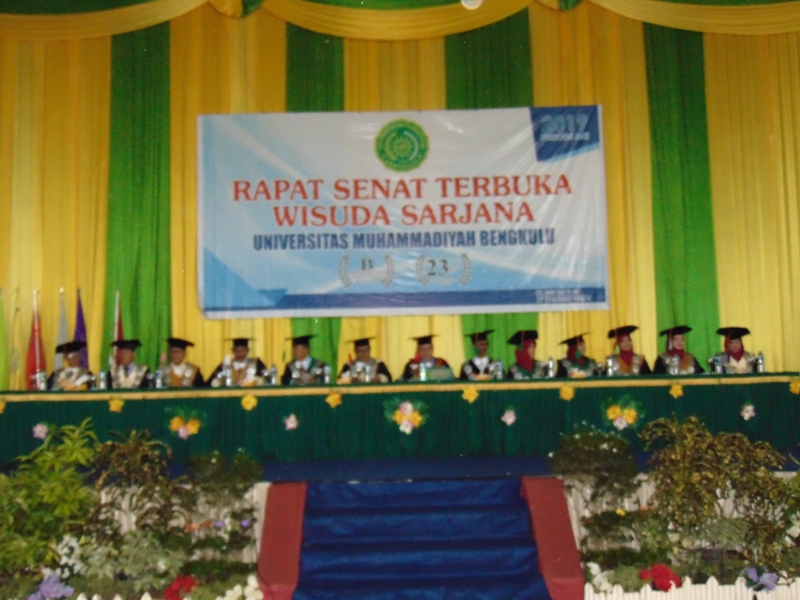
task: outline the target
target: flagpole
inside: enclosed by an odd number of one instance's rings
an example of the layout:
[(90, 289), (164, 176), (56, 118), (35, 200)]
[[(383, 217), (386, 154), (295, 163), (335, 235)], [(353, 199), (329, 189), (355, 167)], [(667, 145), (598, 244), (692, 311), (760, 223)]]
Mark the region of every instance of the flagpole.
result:
[(41, 371), (40, 359), (42, 350), (39, 343), (41, 334), (40, 329), (40, 325), (38, 301), (38, 290), (34, 290), (34, 307), (35, 329), (35, 350), (36, 362), (35, 364), (37, 373)]

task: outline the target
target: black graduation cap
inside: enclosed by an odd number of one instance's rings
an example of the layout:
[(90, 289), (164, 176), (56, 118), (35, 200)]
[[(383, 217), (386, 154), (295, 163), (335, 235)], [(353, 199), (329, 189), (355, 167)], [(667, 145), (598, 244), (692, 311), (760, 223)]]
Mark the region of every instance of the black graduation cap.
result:
[(684, 335), (692, 330), (692, 328), (688, 326), (684, 325), (680, 325), (661, 331), (658, 336), (664, 336), (666, 335), (671, 337), (675, 335)]
[(579, 342), (583, 341), (583, 336), (588, 335), (588, 331), (578, 335), (564, 340), (559, 343), (562, 344), (566, 344), (568, 347), (577, 345)]
[(488, 339), (488, 335), (494, 332), (494, 330), (486, 330), (478, 332), (474, 332), (469, 334), (464, 334), (470, 338), (473, 344), (477, 343), (479, 341), (484, 341)]
[(619, 336), (624, 335), (629, 335), (638, 329), (638, 326), (630, 325), (626, 325), (618, 328), (609, 330), (608, 335), (608, 339), (613, 339)]
[(184, 350), (188, 347), (194, 347), (194, 344), (192, 342), (179, 338), (174, 337), (170, 337), (166, 340), (170, 348), (179, 348)]
[(427, 335), (408, 338), (411, 340), (415, 340), (418, 346), (421, 345), (432, 344), (432, 337), (438, 337), (438, 334), (430, 334), (432, 335)]
[(60, 353), (67, 354), (78, 351), (86, 347), (87, 343), (84, 341), (72, 341), (62, 344), (58, 345), (56, 348), (56, 353)]
[(126, 340), (122, 339), (113, 342), (110, 344), (112, 347), (116, 347), (120, 349), (125, 349), (134, 351), (142, 345), (138, 339), (130, 339)]
[(366, 347), (370, 347), (370, 340), (374, 339), (374, 335), (370, 337), (368, 337), (350, 340), (346, 343), (353, 343), (355, 348)]
[(740, 339), (744, 336), (750, 334), (749, 329), (742, 327), (726, 327), (722, 328), (719, 328), (716, 333), (719, 335), (722, 335), (729, 339), (733, 340)]
[(230, 341), (232, 341), (232, 345), (235, 349), (235, 347), (240, 347), (249, 348), (249, 341), (251, 341), (251, 338), (243, 337), (237, 337), (235, 338), (229, 338)]
[(508, 344), (513, 345), (522, 345), (525, 341), (538, 339), (538, 330), (520, 330), (515, 333), (507, 342)]
[(291, 340), (293, 346), (302, 346), (309, 347), (309, 340), (316, 336), (312, 334), (308, 334), (310, 335), (305, 335), (286, 338), (287, 341)]

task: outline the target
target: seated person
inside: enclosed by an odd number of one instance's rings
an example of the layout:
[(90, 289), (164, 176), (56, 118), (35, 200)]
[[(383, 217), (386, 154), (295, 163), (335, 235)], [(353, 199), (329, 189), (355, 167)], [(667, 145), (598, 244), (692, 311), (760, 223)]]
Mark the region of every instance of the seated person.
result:
[(495, 330), (487, 330), (466, 335), (470, 337), (476, 356), (463, 364), (459, 376), (459, 380), (479, 380), (502, 379), (503, 375), (503, 371), (502, 362), (493, 359), (488, 356), (488, 351), (489, 345), (488, 336)]
[(252, 387), (264, 385), (263, 375), (266, 370), (264, 363), (258, 358), (249, 357), (249, 344), (250, 338), (232, 338), (232, 356), (226, 356), (223, 361), (214, 371), (209, 379), (208, 384), (212, 387)]
[(354, 351), (356, 356), (355, 360), (350, 359), (342, 368), (338, 378), (339, 383), (361, 382), (359, 383), (373, 382), (384, 383), (392, 381), (392, 377), (385, 364), (371, 356), (371, 347), (370, 343), (371, 337), (367, 337), (351, 341), (354, 345)]
[(148, 388), (150, 384), (149, 377), (149, 370), (147, 366), (135, 364), (136, 350), (141, 346), (141, 342), (137, 339), (117, 340), (110, 345), (118, 349), (118, 358), (119, 364), (112, 366), (107, 374), (107, 389), (141, 389)]
[(329, 377), (330, 371), (326, 363), (310, 356), (310, 340), (315, 335), (304, 335), (286, 339), (292, 341), (292, 348), (293, 360), (285, 365), (285, 369), (281, 378), (282, 385), (303, 385), (329, 383), (325, 379)]
[(644, 356), (634, 353), (631, 333), (637, 330), (638, 326), (629, 325), (610, 330), (608, 333), (608, 339), (615, 339), (618, 353), (610, 355), (606, 359), (606, 371), (608, 375), (618, 376), (641, 375), (647, 375), (651, 374), (651, 370)]
[(567, 357), (558, 361), (558, 369), (555, 377), (564, 378), (583, 378), (600, 374), (600, 369), (598, 363), (585, 355), (585, 344), (583, 336), (588, 334), (584, 333), (564, 340), (559, 343), (567, 345)]
[(522, 380), (537, 379), (548, 377), (549, 366), (547, 362), (535, 360), (535, 353), (537, 344), (538, 334), (538, 330), (522, 330), (517, 332), (508, 340), (508, 344), (517, 346), (515, 353), (516, 359), (515, 364), (510, 367), (507, 374), (508, 379)]
[(750, 353), (745, 351), (742, 339), (743, 336), (750, 334), (750, 332), (747, 328), (739, 327), (725, 327), (717, 330), (716, 334), (724, 336), (724, 351), (716, 354), (709, 360), (712, 370), (719, 363), (726, 374), (739, 374), (754, 373), (758, 371), (758, 361), (757, 357)]
[(55, 370), (47, 379), (47, 389), (56, 391), (60, 390), (67, 391), (80, 391), (87, 390), (90, 386), (93, 380), (93, 376), (91, 372), (81, 366), (81, 355), (80, 351), (87, 346), (86, 341), (72, 341), (60, 345), (56, 347), (56, 352), (63, 354), (65, 366), (63, 368)]
[[(449, 365), (446, 360), (434, 356), (434, 349), (431, 339), (437, 335), (426, 335), (409, 338), (417, 342), (417, 352), (416, 356), (407, 362), (402, 375), (402, 379), (406, 381), (419, 381), (428, 379), (427, 371), (431, 369), (449, 369)], [(437, 377), (437, 379), (442, 379), (442, 377)]]
[(179, 338), (171, 337), (166, 339), (169, 349), (169, 364), (163, 366), (161, 370), (161, 376), (164, 387), (175, 388), (204, 387), (204, 379), (198, 366), (186, 361), (187, 347), (195, 347), (192, 342)]
[(659, 336), (667, 336), (666, 351), (658, 356), (653, 369), (653, 374), (671, 374), (678, 375), (703, 373), (704, 370), (694, 356), (686, 351), (686, 334), (692, 330), (689, 326), (681, 325), (661, 331)]

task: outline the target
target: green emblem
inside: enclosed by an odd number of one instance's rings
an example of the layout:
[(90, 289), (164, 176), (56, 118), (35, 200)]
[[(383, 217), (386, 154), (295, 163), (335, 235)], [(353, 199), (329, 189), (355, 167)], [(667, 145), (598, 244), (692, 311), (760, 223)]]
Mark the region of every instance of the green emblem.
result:
[(386, 167), (395, 171), (403, 172), (412, 170), (420, 166), (426, 158), (428, 153), (428, 138), (422, 127), (414, 122), (403, 119), (399, 119), (389, 122), (383, 126), (376, 139), (375, 149), (380, 160)]

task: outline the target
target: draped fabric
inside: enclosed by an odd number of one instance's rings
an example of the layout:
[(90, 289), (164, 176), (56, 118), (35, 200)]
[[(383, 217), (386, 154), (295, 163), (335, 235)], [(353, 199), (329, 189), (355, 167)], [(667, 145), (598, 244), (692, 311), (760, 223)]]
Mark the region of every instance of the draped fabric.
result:
[(651, 116), (650, 122), (653, 181), (653, 222), (657, 299), (657, 324), (660, 331), (681, 324), (689, 324), (694, 329), (689, 338), (689, 350), (703, 359), (712, 355), (719, 346), (715, 331), (719, 326), (719, 312), (711, 188), (702, 35), (645, 24), (645, 36)]
[(608, 330), (626, 324), (637, 324), (641, 329), (633, 335), (635, 349), (652, 357), (656, 350), (656, 313), (654, 276), (648, 97), (642, 25), (585, 2), (573, 11), (558, 14), (534, 3), (529, 10), (533, 64), (533, 83), (534, 103), (538, 106), (585, 104), (601, 104), (603, 108), (608, 214), (610, 289), (610, 311), (592, 311), (541, 313), (539, 317), (539, 357), (563, 356), (564, 350), (558, 341), (585, 332), (592, 333), (586, 338), (588, 355), (601, 359), (611, 351), (611, 342), (605, 338)]
[(48, 363), (52, 362), (57, 330), (59, 288), (65, 288), (68, 320), (75, 314), (76, 290), (81, 288), (89, 333), (90, 361), (93, 368), (98, 367), (105, 285), (108, 152), (109, 126), (110, 38), (100, 38), (86, 41), (45, 43), (0, 41), (0, 229), (0, 285), (5, 291), (5, 317), (12, 362), (11, 388), (24, 388), (24, 365), (20, 364), (30, 328), (33, 289), (39, 289), (44, 346)]
[(230, 350), (232, 337), (249, 337), (255, 340), (251, 344), (251, 354), (260, 356), (267, 365), (280, 364), (287, 353), (285, 338), (292, 336), (290, 319), (268, 319), (209, 320), (202, 317), (197, 300), (196, 227), (196, 121), (197, 115), (211, 113), (273, 112), (286, 110), (286, 25), (262, 10), (245, 19), (235, 20), (222, 16), (210, 6), (205, 6), (171, 22), (171, 208), (171, 223), (172, 334), (192, 340), (197, 346), (189, 352), (189, 360), (199, 363), (207, 375)]
[[(464, 109), (530, 106), (533, 100), (531, 73), (531, 51), (528, 11), (523, 11), (503, 21), (477, 30), (446, 37), (447, 108), (452, 109)], [(537, 313), (508, 313), (501, 314), (462, 315), (461, 322), (464, 335), (490, 329), (496, 331), (490, 338), (491, 356), (504, 361), (505, 366), (513, 364), (515, 348), (506, 343), (513, 333), (522, 329), (536, 329), (538, 322)], [(470, 359), (473, 353), (469, 339), (465, 337), (466, 355)]]
[[(445, 109), (445, 76), (444, 39), (434, 38), (415, 41), (383, 42), (344, 39), (345, 97), (345, 110), (378, 110)], [(436, 354), (445, 357), (455, 366), (463, 362), (464, 350), (459, 317), (455, 315), (433, 315), (353, 318), (342, 318), (342, 331), (339, 355), (340, 364), (353, 352), (353, 346), (346, 341), (367, 336), (377, 336), (372, 343), (374, 355), (384, 360), (395, 378), (401, 374), (404, 364), (416, 353), (416, 345), (412, 337), (433, 334), (439, 336), (433, 341)]]
[(169, 335), (171, 319), (170, 242), (170, 148), (169, 25), (163, 24), (113, 38), (108, 206), (108, 239), (104, 341), (106, 347), (100, 358), (111, 354), (107, 347), (113, 339), (116, 291), (120, 291), (122, 315), (127, 337), (140, 339), (144, 347), (139, 351), (140, 361), (153, 365), (165, 347), (164, 338)]
[(705, 35), (705, 64), (712, 191), (721, 324), (725, 326), (740, 324), (751, 329), (752, 334), (743, 340), (750, 351), (764, 350), (769, 370), (797, 369), (800, 362), (800, 349), (796, 343), (800, 332), (800, 191), (797, 186), (800, 163), (800, 38), (797, 33), (764, 37)]

